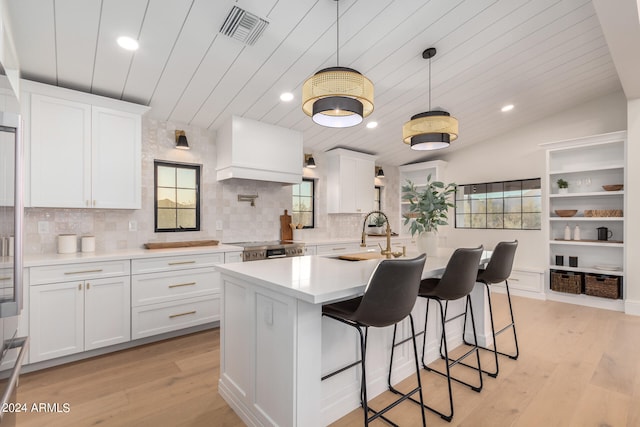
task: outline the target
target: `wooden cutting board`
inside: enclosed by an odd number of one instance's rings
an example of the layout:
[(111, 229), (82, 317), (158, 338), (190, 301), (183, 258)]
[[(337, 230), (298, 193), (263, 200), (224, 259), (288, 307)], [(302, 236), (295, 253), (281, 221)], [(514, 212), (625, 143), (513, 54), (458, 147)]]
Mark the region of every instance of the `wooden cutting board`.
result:
[(284, 213), (285, 214), (280, 216), (281, 232), (281, 240), (293, 240), (293, 231), (290, 225), (292, 221), (290, 215), (288, 215), (288, 212), (285, 208)]
[(365, 252), (363, 253), (348, 254), (340, 255), (338, 258), (340, 259), (354, 261), (377, 259), (386, 258), (378, 252)]
[(159, 249), (172, 248), (188, 247), (211, 246), (215, 246), (220, 242), (216, 240), (202, 240), (200, 241), (194, 241), (172, 242), (148, 243), (143, 244), (146, 249)]

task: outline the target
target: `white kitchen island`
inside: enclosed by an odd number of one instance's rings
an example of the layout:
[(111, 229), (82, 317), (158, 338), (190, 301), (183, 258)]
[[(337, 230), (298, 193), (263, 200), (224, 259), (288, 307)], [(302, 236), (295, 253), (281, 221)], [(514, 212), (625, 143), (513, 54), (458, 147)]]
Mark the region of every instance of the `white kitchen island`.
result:
[[(369, 278), (380, 259), (354, 262), (319, 256), (305, 256), (221, 265), (222, 289), (219, 392), (246, 424), (253, 426), (316, 426), (327, 425), (359, 406), (359, 368), (354, 368), (321, 382), (322, 375), (358, 360), (358, 337), (354, 329), (321, 316), (322, 305), (362, 294)], [(367, 350), (367, 374), (369, 399), (385, 391), (392, 334), (392, 328), (371, 328)], [(407, 343), (396, 349), (393, 372), (394, 383), (412, 374), (414, 370), (411, 343)], [(422, 278), (440, 275), (450, 257), (446, 256), (428, 257)], [(435, 328), (427, 334), (427, 361), (436, 360), (440, 331)], [(417, 330), (422, 330), (425, 302), (418, 299), (414, 312)], [(457, 331), (451, 330), (451, 345), (457, 345), (461, 342), (462, 322)], [(409, 327), (406, 320), (401, 329), (403, 335), (408, 336)], [(484, 317), (477, 308), (476, 317)], [(435, 321), (435, 309), (429, 313)], [(484, 261), (491, 255), (485, 251)]]

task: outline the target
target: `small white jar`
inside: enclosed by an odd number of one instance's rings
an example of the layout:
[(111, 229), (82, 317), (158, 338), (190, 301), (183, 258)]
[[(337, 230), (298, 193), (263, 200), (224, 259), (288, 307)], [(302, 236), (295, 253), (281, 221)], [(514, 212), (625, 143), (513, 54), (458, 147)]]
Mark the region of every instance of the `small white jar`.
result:
[(77, 253), (77, 236), (74, 234), (63, 234), (58, 236), (58, 253), (63, 254)]
[(88, 253), (95, 252), (95, 237), (93, 236), (83, 236), (81, 239), (81, 249), (83, 253)]

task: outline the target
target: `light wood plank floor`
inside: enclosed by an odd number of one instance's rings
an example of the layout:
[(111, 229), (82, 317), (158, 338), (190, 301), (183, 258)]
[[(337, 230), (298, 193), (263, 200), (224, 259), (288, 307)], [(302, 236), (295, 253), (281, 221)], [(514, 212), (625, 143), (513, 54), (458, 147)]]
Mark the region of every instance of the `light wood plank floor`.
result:
[[(501, 357), (500, 374), (497, 379), (485, 377), (485, 386), (480, 394), (454, 384), (455, 415), (451, 424), (431, 413), (427, 413), (428, 426), (492, 426), (580, 426), (640, 426), (640, 317), (628, 316), (621, 313), (553, 302), (513, 297), (522, 356), (516, 361)], [(18, 390), (18, 402), (69, 403), (69, 413), (18, 413), (18, 426), (242, 426), (241, 421), (217, 394), (217, 382), (219, 371), (219, 331), (212, 330), (24, 375)], [(446, 383), (440, 376), (422, 371), (424, 395), (428, 403), (443, 408), (446, 403)], [(407, 402), (390, 411), (389, 417), (403, 426), (420, 425), (418, 405)], [(362, 410), (355, 410), (333, 425), (337, 427), (362, 425)], [(390, 397), (388, 392), (371, 401), (372, 406), (380, 406)], [(505, 296), (497, 293), (494, 297), (496, 306), (504, 306)], [(506, 332), (498, 339), (505, 349), (509, 348)], [(458, 373), (465, 376), (468, 370), (460, 366)], [(490, 360), (485, 353), (483, 360), (489, 365)], [(410, 380), (398, 387), (410, 387)]]

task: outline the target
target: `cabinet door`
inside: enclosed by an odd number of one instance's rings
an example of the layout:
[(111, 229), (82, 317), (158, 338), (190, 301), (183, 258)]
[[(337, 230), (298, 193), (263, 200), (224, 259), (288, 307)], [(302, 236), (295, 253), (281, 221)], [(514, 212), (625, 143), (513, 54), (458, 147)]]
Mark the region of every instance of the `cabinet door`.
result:
[(131, 308), (130, 299), (130, 277), (122, 277), (87, 280), (85, 284), (84, 350), (90, 350), (119, 343), (130, 341), (130, 312)]
[(80, 208), (89, 206), (91, 198), (91, 150), (90, 146), (91, 130), (91, 107), (86, 104), (33, 94), (31, 98), (31, 162), (30, 167), (31, 207), (59, 207)]
[(355, 212), (361, 213), (365, 213), (373, 210), (374, 204), (374, 187), (375, 163), (372, 161), (361, 159), (357, 159), (356, 163), (354, 180), (355, 190)]
[(327, 204), (327, 213), (364, 213), (370, 211), (373, 206), (374, 192), (374, 162), (369, 160), (346, 156), (328, 157)]
[(140, 115), (99, 107), (93, 107), (92, 112), (92, 207), (100, 208), (141, 209), (141, 119)]
[(30, 286), (30, 308), (29, 312), (30, 336), (30, 359), (32, 363), (67, 355), (83, 351), (84, 283), (81, 281), (59, 283), (34, 286)]

